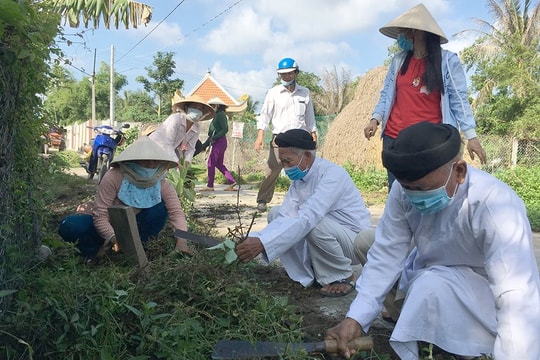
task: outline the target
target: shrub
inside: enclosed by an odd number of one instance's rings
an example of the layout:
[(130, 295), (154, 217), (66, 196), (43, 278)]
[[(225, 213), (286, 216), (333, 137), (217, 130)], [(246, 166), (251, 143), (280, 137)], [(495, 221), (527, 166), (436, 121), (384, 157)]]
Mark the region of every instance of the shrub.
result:
[(497, 178), (504, 182), (514, 189), (518, 195), (522, 198), (526, 206), (530, 223), (533, 231), (540, 231), (540, 183), (538, 180), (540, 177), (540, 167), (525, 167), (519, 166), (514, 168), (496, 171), (494, 174)]

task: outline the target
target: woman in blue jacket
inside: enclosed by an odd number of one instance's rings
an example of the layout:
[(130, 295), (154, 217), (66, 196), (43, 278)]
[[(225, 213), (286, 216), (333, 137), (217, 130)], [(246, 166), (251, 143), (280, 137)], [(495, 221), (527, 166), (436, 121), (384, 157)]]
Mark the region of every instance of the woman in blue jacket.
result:
[[(424, 121), (449, 124), (461, 130), (467, 140), (467, 148), (472, 160), (477, 155), (483, 165), (486, 161), (486, 154), (479, 141), (475, 129), (476, 125), (468, 99), (466, 79), (464, 70), (456, 53), (441, 49), (441, 45), (448, 42), (446, 36), (432, 16), (422, 3), (401, 15), (380, 29), (381, 33), (396, 40), (403, 51), (394, 56), (386, 76), (380, 98), (364, 131), (365, 137), (369, 140), (376, 132), (380, 123), (384, 149), (391, 147), (399, 132), (409, 126)], [(388, 176), (389, 188), (395, 179), (389, 171)]]

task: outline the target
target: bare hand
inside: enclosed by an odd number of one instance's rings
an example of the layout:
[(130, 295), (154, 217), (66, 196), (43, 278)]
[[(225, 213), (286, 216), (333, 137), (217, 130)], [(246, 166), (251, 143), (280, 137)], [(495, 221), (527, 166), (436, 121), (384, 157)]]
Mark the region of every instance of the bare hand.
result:
[(264, 251), (264, 247), (262, 243), (258, 237), (248, 237), (238, 244), (235, 251), (239, 258), (243, 262), (248, 262), (257, 256)]
[(254, 147), (257, 153), (259, 153), (264, 147), (264, 139), (261, 139), (257, 138), (255, 142)]
[(325, 340), (336, 340), (337, 344), (338, 354), (329, 354), (335, 356), (339, 355), (347, 359), (348, 359), (357, 352), (353, 349), (349, 349), (348, 343), (353, 339), (362, 336), (362, 329), (359, 323), (354, 320), (350, 318), (346, 318), (336, 326), (327, 330)]
[(194, 251), (188, 247), (187, 242), (185, 239), (180, 238), (176, 238), (176, 243), (175, 247), (174, 252), (179, 252), (183, 254), (190, 255), (194, 255)]
[(370, 138), (374, 136), (376, 132), (378, 127), (378, 123), (376, 119), (371, 119), (367, 126), (364, 129), (364, 134), (366, 138), (366, 139), (370, 140)]
[(478, 157), (483, 165), (486, 164), (487, 158), (485, 151), (479, 141), (478, 138), (472, 138), (468, 140), (467, 145), (467, 149), (470, 156), (473, 161), (475, 158), (474, 154), (476, 153)]

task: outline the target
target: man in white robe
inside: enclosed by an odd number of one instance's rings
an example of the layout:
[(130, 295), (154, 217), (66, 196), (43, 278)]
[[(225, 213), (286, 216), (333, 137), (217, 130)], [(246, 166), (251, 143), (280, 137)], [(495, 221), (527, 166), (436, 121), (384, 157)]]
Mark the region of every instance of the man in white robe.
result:
[[(510, 187), (489, 174), (467, 165), (461, 157), (461, 137), (453, 126), (422, 122), (401, 131), (393, 147), (383, 150), (383, 165), (398, 178), (389, 194), (383, 215), (377, 227), (375, 241), (368, 253), (368, 259), (356, 288), (358, 293), (343, 321), (327, 331), (326, 339), (337, 339), (340, 355), (348, 359), (354, 351), (347, 350), (348, 340), (366, 333), (384, 303), (398, 320), (389, 341), (401, 359), (419, 360), (418, 341), (431, 343), (448, 352), (465, 358), (489, 354), (497, 360), (518, 359), (540, 360), (540, 281), (532, 243), (532, 233), (523, 202)], [(402, 307), (398, 302), (390, 303), (384, 297), (392, 291), (397, 281), (397, 298), (402, 297)]]
[(301, 129), (291, 129), (276, 136), (275, 141), (286, 173), (291, 180), (291, 185), (281, 206), (273, 207), (268, 216), (269, 224), (262, 231), (252, 233), (235, 248), (241, 261), (247, 262), (261, 254), (264, 261), (271, 262), (279, 258), (290, 278), (307, 287), (317, 283), (321, 285), (320, 295), (334, 297), (346, 295), (354, 290), (354, 277), (352, 265), (366, 262), (354, 253), (359, 249), (367, 250), (373, 241), (374, 233), (370, 219), (370, 214), (359, 192), (347, 172), (341, 166), (315, 156), (316, 143), (309, 132)]

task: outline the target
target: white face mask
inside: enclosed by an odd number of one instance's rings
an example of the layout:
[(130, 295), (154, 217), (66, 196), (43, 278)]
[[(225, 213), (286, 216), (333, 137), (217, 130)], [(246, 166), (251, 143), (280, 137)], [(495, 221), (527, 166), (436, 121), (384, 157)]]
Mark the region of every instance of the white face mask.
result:
[(189, 107), (187, 110), (186, 114), (188, 119), (193, 122), (200, 120), (202, 116), (202, 111), (198, 109)]

